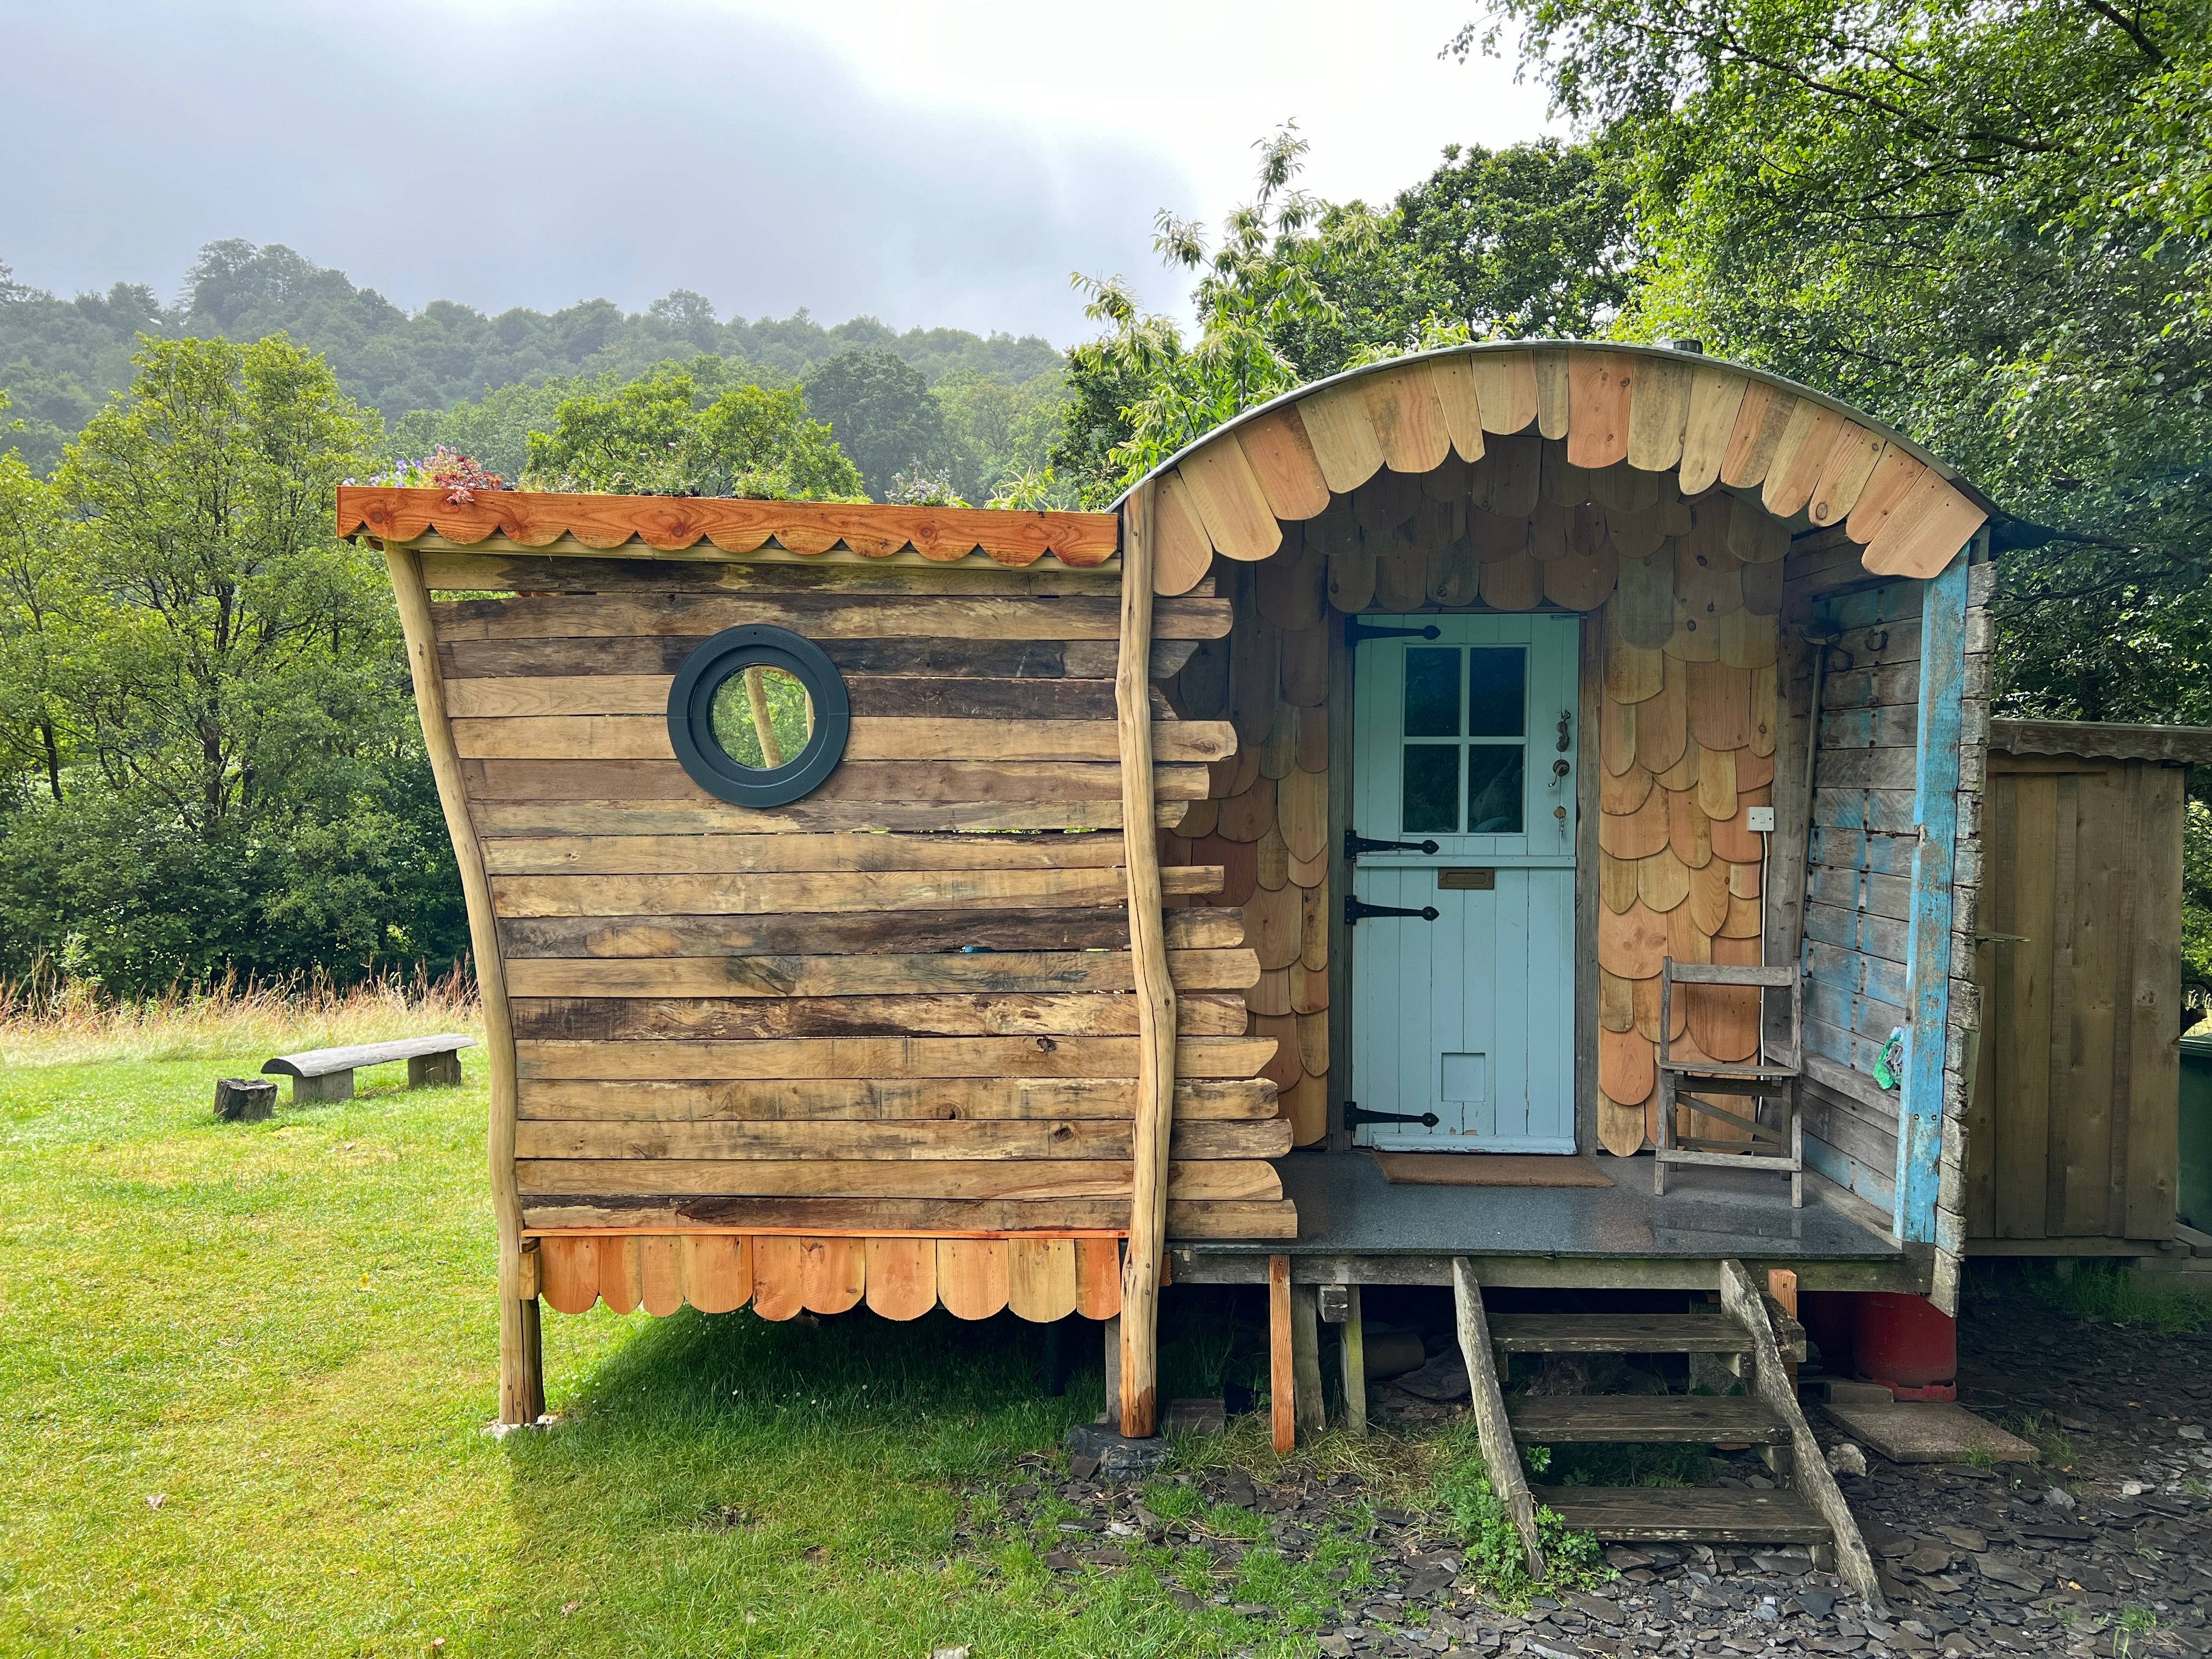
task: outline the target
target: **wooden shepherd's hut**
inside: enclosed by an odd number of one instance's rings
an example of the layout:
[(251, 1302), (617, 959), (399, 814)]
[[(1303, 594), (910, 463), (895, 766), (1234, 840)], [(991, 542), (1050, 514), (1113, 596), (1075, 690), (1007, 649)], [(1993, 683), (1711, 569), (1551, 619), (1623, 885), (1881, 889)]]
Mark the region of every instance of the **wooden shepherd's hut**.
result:
[[(1095, 514), (346, 489), (338, 524), (388, 554), (426, 732), (465, 881), (488, 1019), (507, 1421), (539, 1412), (539, 1306), (831, 1311), (1115, 1319), (1122, 1428), (1154, 1430), (1154, 1314), (1163, 1281), (1266, 1285), (1277, 1333), (1278, 1437), (1319, 1408), (1315, 1295), (1356, 1340), (1362, 1284), (1453, 1285), (1496, 1478), (1522, 1504), (1492, 1348), (1650, 1342), (1747, 1354), (1759, 1380), (1729, 1435), (1798, 1449), (1789, 1487), (1692, 1529), (1832, 1542), (1855, 1578), (1865, 1561), (1774, 1357), (1795, 1329), (1764, 1297), (1789, 1285), (1954, 1295), (1964, 1231), (1964, 1069), (1978, 1015), (1972, 978), (1984, 749), (1990, 502), (1915, 443), (1808, 388), (1690, 352), (1577, 343), (1455, 348), (1357, 370), (1240, 416)], [(1690, 1310), (1657, 1335), (1485, 1325), (1483, 1287), (1681, 1291)], [(1610, 1536), (1658, 1535), (1635, 1492), (1555, 1500)]]

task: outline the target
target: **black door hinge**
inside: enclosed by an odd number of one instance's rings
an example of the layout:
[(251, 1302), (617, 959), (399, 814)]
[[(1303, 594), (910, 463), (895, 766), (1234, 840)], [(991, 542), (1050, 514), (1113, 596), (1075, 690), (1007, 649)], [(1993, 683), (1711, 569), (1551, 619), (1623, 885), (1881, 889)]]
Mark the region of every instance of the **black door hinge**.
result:
[(1441, 629), (1434, 624), (1410, 628), (1378, 626), (1361, 623), (1355, 617), (1347, 617), (1345, 626), (1345, 635), (1347, 648), (1355, 648), (1364, 641), (1392, 638), (1415, 637), (1433, 641), (1440, 639)]
[(1440, 1121), (1436, 1113), (1409, 1114), (1370, 1111), (1359, 1108), (1355, 1101), (1346, 1100), (1344, 1103), (1344, 1124), (1348, 1130), (1370, 1123), (1409, 1123), (1428, 1127), (1436, 1127)]
[(1405, 908), (1370, 904), (1353, 896), (1347, 896), (1345, 901), (1344, 914), (1346, 925), (1351, 927), (1364, 918), (1414, 918), (1431, 922), (1439, 919), (1441, 913), (1436, 907)]
[(1344, 838), (1345, 858), (1352, 861), (1364, 854), (1401, 851), (1413, 851), (1432, 856), (1439, 850), (1437, 842), (1431, 839), (1425, 839), (1420, 842), (1379, 840), (1363, 836), (1348, 829)]

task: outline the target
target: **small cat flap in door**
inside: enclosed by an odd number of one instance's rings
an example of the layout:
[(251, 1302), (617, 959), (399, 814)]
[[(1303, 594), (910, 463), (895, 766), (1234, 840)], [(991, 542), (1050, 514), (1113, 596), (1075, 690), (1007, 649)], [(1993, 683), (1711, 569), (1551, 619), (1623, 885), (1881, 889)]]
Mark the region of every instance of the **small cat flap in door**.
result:
[(1449, 1103), (1479, 1106), (1486, 1102), (1487, 1056), (1485, 1053), (1447, 1052), (1441, 1054), (1442, 1070), (1440, 1095), (1443, 1101)]

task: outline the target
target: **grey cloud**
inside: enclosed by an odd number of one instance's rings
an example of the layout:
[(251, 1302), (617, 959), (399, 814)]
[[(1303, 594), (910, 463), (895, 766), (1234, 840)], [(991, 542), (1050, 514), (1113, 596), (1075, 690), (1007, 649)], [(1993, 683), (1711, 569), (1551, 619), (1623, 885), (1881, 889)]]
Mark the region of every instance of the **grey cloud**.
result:
[(64, 291), (144, 279), (171, 294), (199, 243), (222, 236), (285, 243), (411, 307), (443, 296), (495, 311), (516, 304), (550, 308), (601, 294), (632, 309), (676, 286), (705, 292), (726, 314), (877, 314), (890, 322), (1042, 332), (1062, 343), (1087, 331), (1066, 283), (1070, 269), (1129, 274), (1172, 304), (1148, 248), (1152, 210), (1188, 192), (1170, 160), (1099, 143), (1048, 143), (1007, 111), (1003, 88), (977, 88), (971, 112), (899, 108), (797, 33), (676, 0), (458, 14), (453, 8), (0, 5), (0, 149), (16, 159), (0, 173), (0, 253), (23, 280)]

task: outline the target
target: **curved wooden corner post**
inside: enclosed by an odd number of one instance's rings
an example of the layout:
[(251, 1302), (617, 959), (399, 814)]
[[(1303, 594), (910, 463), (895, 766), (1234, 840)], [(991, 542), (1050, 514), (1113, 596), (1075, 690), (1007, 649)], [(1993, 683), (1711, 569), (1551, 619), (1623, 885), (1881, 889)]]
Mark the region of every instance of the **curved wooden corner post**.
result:
[(439, 668), (434, 623), (419, 555), (410, 548), (387, 544), (386, 550), (426, 746), (462, 881), (486, 1030), (485, 1048), (491, 1070), (487, 1157), (497, 1223), (501, 1371), (499, 1422), (510, 1425), (532, 1422), (544, 1412), (544, 1395), (536, 1285), (525, 1284), (520, 1200), (514, 1167), (518, 1104), (514, 1041), (495, 919), (482, 854), (470, 817)]
[(1154, 483), (1139, 485), (1122, 507), (1120, 639), (1115, 687), (1129, 925), (1139, 1036), (1133, 1123), (1133, 1179), (1121, 1318), (1121, 1432), (1128, 1437), (1148, 1437), (1156, 1431), (1158, 1305), (1164, 1246), (1169, 1152), (1176, 1074), (1176, 1004), (1168, 970), (1155, 811), (1149, 685), (1155, 560)]

